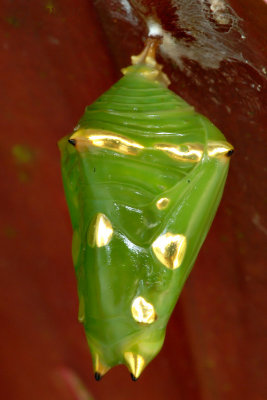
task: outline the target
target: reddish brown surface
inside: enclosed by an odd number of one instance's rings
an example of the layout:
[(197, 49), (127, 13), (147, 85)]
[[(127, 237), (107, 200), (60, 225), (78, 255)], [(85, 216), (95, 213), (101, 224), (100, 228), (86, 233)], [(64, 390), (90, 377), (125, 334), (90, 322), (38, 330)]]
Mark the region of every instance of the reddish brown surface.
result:
[[(11, 400), (82, 400), (76, 380), (80, 379), (96, 400), (173, 399), (190, 400), (263, 400), (267, 398), (264, 388), (264, 333), (264, 274), (266, 266), (266, 143), (263, 107), (266, 102), (266, 81), (261, 71), (266, 61), (264, 42), (266, 35), (266, 6), (262, 0), (231, 1), (232, 5), (242, 19), (247, 39), (242, 51), (250, 62), (224, 61), (219, 69), (205, 71), (195, 62), (186, 61), (187, 69), (192, 71), (191, 76), (166, 63), (166, 69), (174, 82), (172, 88), (213, 120), (236, 148), (223, 201), (213, 226), (169, 324), (164, 348), (136, 383), (131, 382), (125, 367), (114, 368), (100, 383), (94, 382), (90, 357), (82, 327), (77, 322), (77, 301), (75, 277), (70, 255), (71, 229), (61, 181), (57, 140), (72, 130), (85, 107), (110, 86), (119, 75), (119, 68), (129, 63), (129, 55), (139, 50), (145, 33), (145, 25), (141, 22), (133, 29), (129, 22), (116, 19), (111, 13), (112, 1), (95, 1), (96, 11), (90, 1), (43, 1), (39, 0), (13, 1), (3, 0), (1, 7), (0, 99), (1, 119), (1, 183), (2, 187), (1, 224), (0, 314), (1, 318), (0, 343), (1, 376), (0, 398)], [(159, 12), (168, 15), (168, 29), (173, 29), (170, 1), (144, 1), (149, 7), (146, 13)], [(12, 154), (12, 147), (19, 144), (30, 147), (33, 159), (25, 164), (17, 163)], [(208, 91), (206, 84), (212, 76), (215, 84)]]

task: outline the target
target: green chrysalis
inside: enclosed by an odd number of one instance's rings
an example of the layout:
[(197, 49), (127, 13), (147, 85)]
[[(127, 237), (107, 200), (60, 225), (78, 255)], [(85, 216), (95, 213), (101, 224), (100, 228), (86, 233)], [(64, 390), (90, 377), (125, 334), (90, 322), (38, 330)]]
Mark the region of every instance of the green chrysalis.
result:
[(95, 376), (98, 381), (112, 366), (124, 363), (129, 368), (133, 381), (138, 378), (146, 365), (156, 356), (163, 344), (167, 322), (208, 231), (220, 201), (228, 170), (230, 156), (233, 152), (233, 148), (218, 129), (183, 100), (167, 88), (169, 81), (155, 60), (156, 39), (149, 39), (143, 52), (138, 56), (132, 58), (133, 65), (123, 70), (124, 77), (86, 109), (74, 133), (60, 141), (63, 181), (74, 233), (72, 251), (78, 285), (79, 305), (79, 320), (83, 323), (93, 360)]

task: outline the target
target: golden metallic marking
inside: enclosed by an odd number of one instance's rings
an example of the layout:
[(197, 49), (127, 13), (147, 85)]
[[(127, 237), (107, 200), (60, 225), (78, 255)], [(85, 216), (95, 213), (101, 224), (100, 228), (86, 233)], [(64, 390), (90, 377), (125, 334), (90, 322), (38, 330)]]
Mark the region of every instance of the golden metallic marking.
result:
[(101, 377), (102, 376), (106, 373), (107, 373), (110, 368), (110, 367), (107, 366), (103, 364), (100, 360), (100, 358), (98, 354), (95, 354), (94, 359), (94, 369), (95, 373), (99, 373)]
[(124, 355), (126, 362), (130, 371), (136, 379), (140, 376), (145, 367), (145, 361), (143, 357), (141, 355), (130, 352), (125, 352)]
[(101, 247), (107, 245), (110, 241), (112, 237), (113, 233), (113, 230), (112, 225), (108, 218), (103, 214), (101, 213), (97, 213), (91, 222), (88, 230), (88, 234), (87, 238), (88, 240), (88, 244), (92, 247)]
[(230, 152), (233, 152), (233, 147), (230, 143), (226, 142), (208, 142), (208, 155), (211, 157), (221, 157), (228, 156), (229, 151)]
[(152, 246), (153, 251), (158, 260), (169, 269), (174, 269), (178, 268), (181, 264), (183, 260), (185, 254), (186, 248), (186, 236), (178, 234), (175, 235), (168, 232), (168, 233), (158, 237), (153, 243)]
[(157, 208), (160, 210), (166, 209), (168, 207), (170, 200), (167, 198), (160, 198), (156, 203)]
[(185, 144), (178, 145), (170, 144), (157, 144), (154, 146), (156, 149), (164, 151), (168, 156), (178, 161), (190, 162), (195, 163), (200, 161), (202, 157), (203, 153), (203, 149), (201, 145), (197, 144), (189, 144), (185, 143)]
[(133, 318), (139, 323), (148, 325), (154, 322), (157, 318), (157, 317), (156, 313), (152, 304), (148, 302), (142, 297), (141, 296), (136, 298), (135, 298), (132, 303), (131, 310)]
[(110, 131), (103, 130), (99, 129), (80, 129), (71, 136), (70, 140), (75, 140), (75, 147), (80, 151), (87, 150), (91, 146), (98, 147), (115, 151), (122, 154), (131, 155), (135, 155), (145, 147), (142, 145), (128, 138)]

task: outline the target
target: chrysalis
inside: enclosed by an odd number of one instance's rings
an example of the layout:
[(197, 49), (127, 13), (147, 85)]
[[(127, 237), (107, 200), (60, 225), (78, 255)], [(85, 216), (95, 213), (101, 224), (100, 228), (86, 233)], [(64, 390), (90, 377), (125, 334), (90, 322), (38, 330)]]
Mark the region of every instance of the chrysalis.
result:
[(132, 57), (132, 65), (122, 70), (124, 77), (113, 86), (86, 110), (73, 134), (60, 140), (64, 186), (73, 228), (72, 254), (78, 283), (79, 307), (79, 319), (83, 324), (92, 356), (97, 381), (112, 367), (119, 364), (125, 364), (131, 373), (132, 379), (136, 380), (162, 347), (167, 323), (180, 293), (209, 229), (222, 195), (233, 148), (218, 129), (183, 100), (167, 88), (169, 81), (162, 68), (155, 60), (155, 51), (159, 41), (149, 38), (142, 53)]

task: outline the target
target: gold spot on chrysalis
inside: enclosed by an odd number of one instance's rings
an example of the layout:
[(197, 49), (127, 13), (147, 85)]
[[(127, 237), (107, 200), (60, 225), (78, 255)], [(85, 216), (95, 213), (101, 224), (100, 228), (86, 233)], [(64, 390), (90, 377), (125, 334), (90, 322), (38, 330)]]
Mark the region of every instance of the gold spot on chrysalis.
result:
[(160, 210), (166, 209), (168, 207), (169, 203), (170, 200), (167, 198), (160, 198), (156, 203), (157, 208)]
[(154, 147), (159, 150), (161, 150), (169, 156), (175, 160), (179, 161), (195, 163), (200, 161), (202, 157), (203, 153), (203, 148), (201, 145), (197, 144), (189, 144), (185, 143), (185, 144), (178, 145), (170, 144), (156, 144)]
[(140, 376), (145, 367), (145, 361), (143, 357), (141, 355), (130, 352), (125, 352), (124, 355), (125, 360), (128, 366), (129, 370), (136, 380), (139, 376)]
[(175, 235), (170, 233), (167, 233), (157, 238), (153, 243), (152, 248), (154, 253), (158, 260), (169, 269), (174, 269), (178, 268), (181, 264), (183, 260), (185, 254), (186, 248), (186, 238), (184, 235), (178, 234)]
[(139, 296), (140, 297), (135, 298), (132, 303), (131, 310), (133, 318), (139, 323), (148, 325), (152, 323), (156, 320), (157, 316), (155, 311), (153, 305), (145, 300), (143, 297)]
[(91, 222), (89, 227), (88, 232), (87, 238), (89, 246), (94, 247), (101, 247), (107, 245), (110, 241), (112, 237), (113, 233), (113, 230), (112, 225), (108, 218), (103, 214), (101, 213), (97, 213)]
[(145, 147), (140, 144), (124, 136), (117, 134), (113, 132), (100, 129), (80, 129), (71, 136), (69, 140), (75, 146), (78, 151), (83, 151), (88, 150), (88, 148), (92, 146), (115, 151), (116, 152), (127, 155), (137, 155), (139, 151)]
[(100, 358), (98, 354), (95, 354), (94, 357), (94, 369), (95, 373), (100, 374), (100, 378), (106, 373), (107, 373), (110, 368), (101, 362)]
[(217, 157), (215, 158), (224, 157), (228, 157), (232, 155), (234, 151), (234, 149), (232, 145), (230, 143), (226, 142), (208, 142), (208, 155), (211, 157)]

